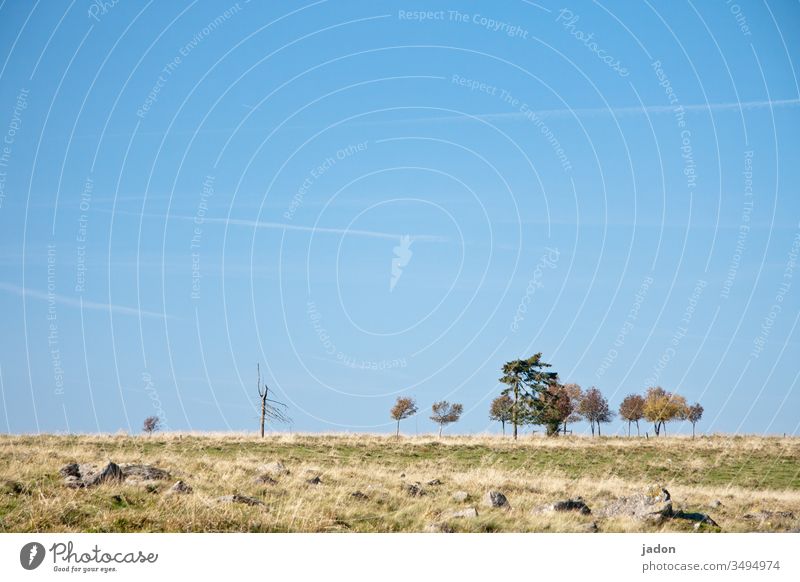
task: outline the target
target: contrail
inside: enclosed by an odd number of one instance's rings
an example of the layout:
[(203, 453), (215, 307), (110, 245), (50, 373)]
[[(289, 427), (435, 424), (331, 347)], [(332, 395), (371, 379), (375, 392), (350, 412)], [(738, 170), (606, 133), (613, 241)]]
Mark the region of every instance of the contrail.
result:
[(118, 314), (140, 316), (148, 317), (173, 319), (173, 317), (165, 314), (112, 304), (89, 301), (82, 302), (78, 299), (61, 295), (48, 293), (32, 289), (0, 282), (0, 290), (5, 291), (27, 298), (31, 298), (46, 301), (52, 300), (60, 304), (72, 307), (78, 307), (82, 306), (87, 309), (103, 311), (111, 311)]

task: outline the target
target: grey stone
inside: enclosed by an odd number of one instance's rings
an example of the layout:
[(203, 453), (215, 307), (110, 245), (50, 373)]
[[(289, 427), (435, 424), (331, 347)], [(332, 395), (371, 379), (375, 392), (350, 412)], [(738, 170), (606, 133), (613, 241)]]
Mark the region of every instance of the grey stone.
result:
[(150, 465), (134, 464), (121, 466), (123, 477), (127, 480), (141, 481), (162, 480), (170, 479), (170, 474), (164, 470)]
[(427, 482), (426, 485), (431, 486), (437, 486), (442, 484), (442, 482), (440, 479), (436, 478)]
[(83, 480), (84, 486), (89, 487), (109, 483), (121, 483), (124, 479), (124, 475), (121, 468), (115, 462), (109, 462), (103, 470)]
[(668, 491), (662, 487), (656, 485), (649, 488), (643, 492), (616, 500), (600, 510), (599, 514), (606, 517), (623, 516), (631, 517), (638, 520), (658, 524), (673, 516), (672, 500)]
[(168, 493), (173, 494), (189, 494), (193, 492), (192, 487), (187, 484), (183, 481), (179, 480), (169, 489)]
[(448, 519), (471, 518), (478, 517), (478, 510), (474, 507), (469, 507), (464, 509), (445, 512), (442, 516)]
[(350, 494), (352, 498), (360, 500), (368, 500), (369, 496), (364, 493), (360, 491), (355, 491)]
[(576, 498), (558, 501), (553, 503), (551, 507), (553, 511), (559, 512), (576, 511), (582, 514), (587, 515), (591, 513), (591, 510), (580, 496)]
[(318, 485), (322, 484), (322, 480), (321, 479), (318, 475), (308, 480), (305, 482), (311, 485)]
[(503, 493), (495, 490), (489, 490), (485, 495), (483, 499), (483, 504), (488, 507), (499, 508), (511, 508), (506, 497)]
[(419, 482), (409, 483), (403, 485), (403, 487), (409, 496), (416, 497), (420, 497), (426, 495), (426, 493)]
[(457, 491), (452, 494), (452, 500), (458, 502), (465, 502), (469, 500), (470, 496), (468, 492), (464, 491)]

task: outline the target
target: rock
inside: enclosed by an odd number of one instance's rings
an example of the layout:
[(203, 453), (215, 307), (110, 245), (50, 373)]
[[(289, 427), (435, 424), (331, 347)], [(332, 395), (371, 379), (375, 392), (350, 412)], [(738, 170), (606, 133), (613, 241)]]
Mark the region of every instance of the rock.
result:
[(89, 487), (107, 483), (121, 483), (124, 479), (124, 475), (121, 468), (115, 462), (109, 462), (103, 470), (87, 479), (83, 479), (84, 486)]
[(614, 501), (601, 510), (599, 514), (606, 517), (625, 516), (639, 520), (658, 524), (673, 516), (672, 502), (669, 492), (660, 486), (652, 486), (645, 491), (630, 497), (622, 498)]
[(193, 492), (192, 486), (187, 485), (183, 480), (179, 480), (169, 489), (168, 494), (189, 494)]
[(591, 510), (580, 496), (576, 498), (558, 501), (552, 504), (552, 511), (561, 512), (572, 511), (576, 511), (582, 514), (587, 515), (591, 513)]
[(159, 480), (165, 480), (170, 478), (170, 474), (164, 470), (150, 465), (134, 464), (122, 466), (121, 470), (123, 475), (126, 480), (144, 481)]
[(260, 472), (274, 477), (279, 476), (288, 475), (290, 472), (281, 461), (276, 461), (265, 465), (261, 467)]
[(78, 463), (70, 463), (60, 468), (59, 473), (62, 477), (67, 478), (72, 477), (80, 479), (81, 478), (80, 467)]
[(307, 480), (306, 483), (312, 485), (318, 485), (322, 483), (321, 477), (317, 475), (317, 476)]
[(426, 495), (426, 493), (419, 482), (404, 484), (403, 487), (406, 491), (409, 496), (416, 497), (420, 497)]
[(719, 499), (716, 499), (709, 504), (710, 508), (717, 509), (715, 508), (719, 508), (723, 505), (722, 503)]
[(255, 478), (254, 481), (255, 484), (266, 485), (273, 485), (278, 482), (269, 475), (270, 474), (265, 473)]
[(238, 494), (233, 494), (231, 495), (227, 495), (217, 498), (218, 501), (224, 503), (235, 503), (244, 504), (252, 506), (261, 506), (265, 505), (264, 502), (256, 498)]
[(468, 492), (464, 491), (457, 491), (452, 494), (452, 500), (458, 502), (465, 502), (469, 500), (470, 496)]
[(369, 496), (362, 492), (357, 490), (351, 493), (350, 496), (351, 497), (355, 499), (362, 500), (368, 500)]
[(698, 529), (703, 524), (715, 527), (720, 527), (710, 516), (704, 513), (694, 512), (687, 512), (680, 510), (673, 513), (672, 517), (675, 519), (684, 519), (696, 522), (695, 523), (695, 529)]
[(431, 486), (437, 486), (442, 484), (442, 482), (440, 479), (436, 478), (427, 482), (426, 485)]
[(510, 506), (506, 497), (503, 493), (495, 490), (489, 490), (485, 495), (483, 499), (483, 504), (488, 507), (499, 508), (506, 508), (510, 509)]
[(790, 511), (770, 511), (761, 509), (759, 512), (753, 514), (749, 513), (744, 515), (743, 518), (748, 519), (754, 519), (762, 521), (770, 519), (794, 519), (794, 514)]
[(597, 522), (592, 522), (590, 523), (585, 525), (582, 529), (584, 532), (589, 533), (595, 533), (599, 532), (599, 528)]
[(447, 519), (470, 518), (478, 517), (478, 510), (474, 507), (469, 507), (464, 509), (458, 510), (454, 510), (444, 513), (443, 517)]

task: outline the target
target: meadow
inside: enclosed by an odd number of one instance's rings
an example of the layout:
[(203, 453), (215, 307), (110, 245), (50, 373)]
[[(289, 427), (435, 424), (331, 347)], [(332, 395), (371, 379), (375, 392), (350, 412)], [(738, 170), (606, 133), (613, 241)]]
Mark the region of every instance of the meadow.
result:
[[(701, 531), (716, 532), (797, 531), (800, 526), (800, 438), (725, 436), (639, 438), (574, 436), (551, 438), (524, 436), (515, 442), (508, 437), (490, 436), (401, 437), (353, 434), (269, 435), (265, 438), (239, 434), (155, 434), (151, 436), (85, 435), (0, 436), (0, 532), (566, 532)], [(641, 521), (625, 515), (604, 515), (603, 508), (655, 485), (668, 489), (675, 509), (709, 515), (719, 527), (697, 526), (690, 520)], [(101, 468), (110, 461), (119, 464), (146, 464), (168, 471), (168, 478), (139, 481), (109, 482), (89, 487), (68, 487), (58, 470), (70, 463), (93, 464)], [(553, 502), (581, 497), (592, 513), (546, 510)], [(505, 507), (488, 507), (483, 501), (489, 490), (502, 492), (509, 504)], [(179, 479), (192, 490), (179, 494), (170, 490)]]

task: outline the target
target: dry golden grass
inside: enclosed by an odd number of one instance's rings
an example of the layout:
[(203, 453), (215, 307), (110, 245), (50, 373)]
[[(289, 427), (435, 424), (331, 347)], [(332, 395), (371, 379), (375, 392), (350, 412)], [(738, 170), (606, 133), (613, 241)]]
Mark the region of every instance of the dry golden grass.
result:
[[(393, 438), (373, 435), (275, 435), (263, 439), (241, 434), (168, 434), (145, 437), (86, 435), (0, 436), (0, 531), (158, 531), (403, 532), (424, 531), (434, 522), (448, 530), (474, 532), (583, 531), (594, 521), (601, 531), (692, 531), (692, 523), (677, 519), (658, 526), (647, 525), (624, 518), (607, 519), (564, 513), (533, 514), (530, 510), (560, 499), (581, 496), (595, 511), (618, 497), (633, 494), (656, 482), (668, 488), (677, 508), (708, 513), (727, 531), (786, 531), (800, 526), (800, 439), (714, 436), (695, 439), (553, 438), (526, 437), (516, 442), (495, 436)], [(57, 470), (72, 461), (83, 463), (147, 463), (170, 471), (173, 479), (145, 484), (104, 485), (82, 489), (65, 488)], [(279, 459), (291, 472), (277, 477), (275, 485), (254, 484), (262, 466)], [(482, 498), (490, 488), (504, 492), (512, 507), (509, 511), (482, 507)], [(263, 500), (264, 506), (219, 503), (217, 498), (234, 492)], [(476, 518), (446, 519), (446, 512), (475, 506), (479, 514)], [(195, 489), (190, 495), (167, 495), (167, 490), (179, 478)], [(426, 493), (420, 497), (409, 496), (402, 484), (420, 481)], [(466, 491), (472, 498), (464, 503), (452, 500), (454, 491)], [(314, 475), (322, 477), (319, 486), (306, 483)], [(719, 508), (708, 507), (715, 499), (723, 502)], [(440, 479), (441, 485), (425, 485), (431, 479)], [(359, 490), (366, 498), (352, 497)]]

